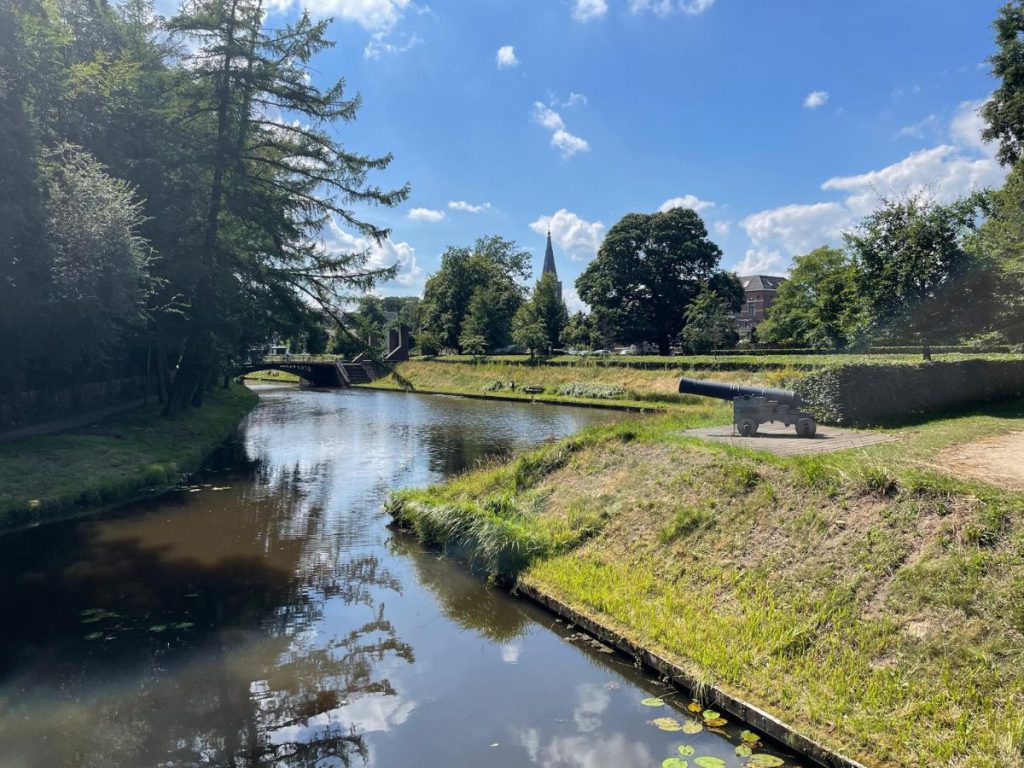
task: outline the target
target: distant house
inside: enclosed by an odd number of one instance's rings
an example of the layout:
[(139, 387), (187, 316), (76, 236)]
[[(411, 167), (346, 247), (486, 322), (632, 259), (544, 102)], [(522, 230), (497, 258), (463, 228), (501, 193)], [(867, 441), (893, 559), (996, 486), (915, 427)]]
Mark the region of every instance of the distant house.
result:
[(776, 276), (758, 275), (738, 276), (745, 292), (745, 300), (739, 312), (735, 315), (741, 338), (750, 338), (752, 330), (766, 318), (767, 311), (776, 298), (780, 287), (787, 278)]

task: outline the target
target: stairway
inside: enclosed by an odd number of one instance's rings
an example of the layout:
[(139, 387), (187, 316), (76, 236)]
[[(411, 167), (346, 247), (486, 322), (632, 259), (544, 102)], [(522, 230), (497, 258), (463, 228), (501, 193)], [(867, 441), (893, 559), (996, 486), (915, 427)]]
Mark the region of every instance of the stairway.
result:
[(354, 385), (370, 383), (372, 380), (363, 365), (359, 363), (341, 363), (340, 365), (344, 372), (349, 385)]

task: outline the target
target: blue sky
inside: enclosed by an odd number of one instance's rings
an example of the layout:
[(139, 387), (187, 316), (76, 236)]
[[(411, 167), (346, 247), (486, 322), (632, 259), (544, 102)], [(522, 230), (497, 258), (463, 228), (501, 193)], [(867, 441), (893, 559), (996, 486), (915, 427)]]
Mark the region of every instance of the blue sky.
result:
[[(365, 99), (357, 121), (338, 129), (348, 148), (367, 153), (393, 152), (394, 164), (376, 180), (385, 185), (412, 184), (412, 198), (397, 210), (375, 209), (365, 214), (394, 230), (390, 242), (374, 251), (374, 263), (401, 262), (401, 275), (379, 293), (418, 294), (448, 244), (467, 245), (483, 234), (501, 234), (532, 250), (539, 271), (547, 226), (552, 228), (559, 271), (567, 290), (594, 254), (605, 231), (627, 212), (651, 212), (674, 202), (696, 207), (724, 252), (723, 266), (746, 272), (785, 273), (792, 257), (825, 242), (838, 242), (841, 231), (873, 208), (878, 195), (926, 188), (942, 199), (1001, 181), (1004, 174), (978, 136), (977, 108), (995, 87), (984, 61), (993, 49), (991, 25), (999, 0), (522, 0), (309, 0), (313, 15), (335, 17), (329, 33), (338, 46), (315, 59), (313, 78), (323, 85), (340, 76)], [(290, 0), (275, 0), (269, 23), (291, 17), (299, 7)], [(343, 247), (359, 246), (358, 239), (336, 228), (327, 241)]]

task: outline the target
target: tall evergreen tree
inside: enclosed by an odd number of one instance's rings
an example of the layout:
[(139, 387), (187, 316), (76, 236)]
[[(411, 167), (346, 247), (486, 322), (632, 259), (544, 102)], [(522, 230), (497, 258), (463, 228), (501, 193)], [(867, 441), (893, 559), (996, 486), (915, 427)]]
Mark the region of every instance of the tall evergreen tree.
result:
[(254, 286), (284, 306), (311, 300), (327, 307), (340, 303), (351, 290), (363, 291), (395, 271), (367, 267), (368, 252), (334, 253), (324, 247), (319, 235), (332, 217), (379, 244), (390, 232), (362, 220), (351, 209), (352, 204), (396, 205), (408, 196), (408, 187), (387, 191), (367, 183), (368, 173), (388, 166), (392, 156), (370, 157), (346, 150), (326, 129), (335, 122), (354, 120), (361, 99), (345, 97), (343, 81), (323, 91), (311, 83), (306, 65), (314, 55), (331, 44), (323, 38), (328, 21), (314, 23), (306, 13), (295, 23), (280, 29), (266, 29), (261, 0), (190, 0), (168, 25), (173, 33), (187, 37), (198, 48), (186, 58), (190, 77), (181, 83), (179, 93), (184, 113), (200, 127), (197, 149), (204, 164), (205, 210), (189, 266), (192, 281), (186, 294), (188, 325), (180, 366), (165, 412), (172, 415), (201, 400), (203, 390), (233, 334), (231, 308), (243, 305)]

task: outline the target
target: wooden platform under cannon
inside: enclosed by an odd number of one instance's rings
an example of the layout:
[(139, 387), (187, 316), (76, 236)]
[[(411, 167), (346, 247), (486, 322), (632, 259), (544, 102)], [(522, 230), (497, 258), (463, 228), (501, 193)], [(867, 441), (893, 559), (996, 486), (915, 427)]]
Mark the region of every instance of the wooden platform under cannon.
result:
[(684, 434), (753, 450), (761, 450), (782, 456), (806, 455), (836, 451), (898, 440), (898, 436), (892, 433), (848, 429), (830, 426), (819, 426), (816, 435), (810, 439), (797, 436), (792, 429), (776, 423), (768, 423), (760, 426), (756, 436), (744, 437), (735, 432), (732, 424), (714, 427), (685, 430)]

